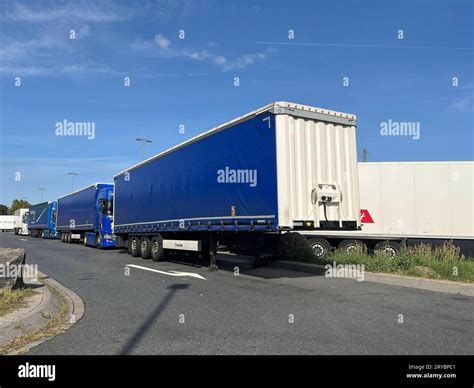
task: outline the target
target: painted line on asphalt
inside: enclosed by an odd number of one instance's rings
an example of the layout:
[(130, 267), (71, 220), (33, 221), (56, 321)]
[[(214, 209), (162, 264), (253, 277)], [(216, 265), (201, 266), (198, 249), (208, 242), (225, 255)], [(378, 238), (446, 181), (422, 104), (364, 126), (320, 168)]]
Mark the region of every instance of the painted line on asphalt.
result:
[(154, 269), (137, 265), (132, 264), (128, 264), (125, 266), (141, 269), (148, 271), (154, 272), (171, 276), (179, 277), (182, 276), (186, 276), (193, 277), (198, 279), (207, 280), (207, 279), (200, 275), (196, 273), (184, 272), (174, 271), (170, 271), (168, 272)]
[(19, 239), (22, 241), (29, 241), (27, 239), (21, 238)]

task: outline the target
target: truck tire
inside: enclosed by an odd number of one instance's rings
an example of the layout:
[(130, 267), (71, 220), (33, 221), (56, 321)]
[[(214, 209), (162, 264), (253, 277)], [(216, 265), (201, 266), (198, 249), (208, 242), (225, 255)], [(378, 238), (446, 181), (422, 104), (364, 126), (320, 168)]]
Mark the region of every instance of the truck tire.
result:
[(135, 236), (131, 237), (130, 245), (129, 250), (130, 248), (130, 253), (132, 257), (136, 257), (140, 256), (140, 241), (139, 237)]
[(66, 241), (67, 243), (71, 243), (72, 242), (71, 235), (72, 234), (68, 233), (66, 235)]
[(308, 243), (312, 249), (313, 253), (317, 259), (325, 260), (328, 256), (329, 253), (331, 249), (331, 246), (328, 241), (322, 238), (309, 238)]
[(162, 242), (163, 240), (161, 236), (156, 236), (152, 238), (151, 243), (151, 256), (152, 260), (157, 262), (165, 259), (165, 256)]
[(147, 237), (142, 237), (140, 241), (140, 254), (143, 259), (147, 260), (151, 258), (151, 240)]
[(338, 244), (338, 249), (345, 252), (345, 253), (349, 254), (353, 252), (359, 252), (366, 253), (367, 251), (367, 247), (365, 243), (363, 241), (359, 240), (343, 240)]
[(397, 256), (400, 252), (401, 246), (399, 245), (401, 244), (396, 241), (381, 241), (375, 245), (374, 251), (377, 251), (383, 253), (386, 257), (391, 258), (393, 258)]
[(84, 233), (83, 238), (83, 245), (86, 246), (87, 246), (87, 233)]

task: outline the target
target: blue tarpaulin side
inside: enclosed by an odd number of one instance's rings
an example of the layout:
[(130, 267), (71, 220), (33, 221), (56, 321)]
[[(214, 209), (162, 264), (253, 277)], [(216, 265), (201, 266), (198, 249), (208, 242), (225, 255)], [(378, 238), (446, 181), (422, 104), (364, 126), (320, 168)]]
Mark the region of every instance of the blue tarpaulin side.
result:
[[(59, 230), (69, 230), (73, 229), (78, 231), (83, 230), (93, 230), (96, 221), (97, 197), (97, 189), (95, 185), (58, 199), (57, 220), (57, 224), (56, 228)], [(103, 184), (99, 184), (97, 188), (106, 187), (114, 187), (111, 185)], [(70, 228), (73, 221), (74, 227)]]
[(28, 215), (28, 229), (45, 229), (49, 226), (47, 225), (48, 217), (48, 202), (43, 202), (43, 203), (32, 205), (29, 210)]
[(130, 170), (117, 176), (115, 182), (114, 231), (125, 233), (164, 230), (229, 230), (274, 229), (277, 225), (277, 188), (275, 122), (273, 114), (263, 113), (251, 119), (234, 125)]

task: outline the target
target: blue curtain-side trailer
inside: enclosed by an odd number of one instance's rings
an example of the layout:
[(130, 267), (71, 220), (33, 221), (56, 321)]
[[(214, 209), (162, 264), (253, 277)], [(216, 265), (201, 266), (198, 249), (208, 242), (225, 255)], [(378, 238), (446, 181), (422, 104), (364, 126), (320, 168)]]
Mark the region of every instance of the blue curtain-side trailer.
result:
[(56, 218), (57, 202), (53, 201), (54, 202), (45, 202), (38, 204), (32, 205), (29, 210), (27, 219), (28, 221), (28, 229), (30, 232), (30, 236), (35, 237), (51, 238), (54, 239), (56, 238)]
[[(308, 230), (355, 230), (360, 228), (356, 145), (355, 136), (356, 119), (354, 115), (286, 102), (275, 102), (208, 131), (117, 174), (114, 178), (114, 232), (118, 245), (127, 247), (132, 255), (161, 261), (168, 252), (183, 250), (211, 259), (211, 270), (216, 268), (214, 258), (218, 241), (229, 243), (233, 241), (246, 242), (258, 248), (277, 236), (290, 232), (303, 233)], [(324, 238), (313, 238), (311, 245), (316, 251)]]
[(94, 184), (69, 194), (58, 199), (57, 220), (57, 229), (60, 239), (64, 242), (82, 241), (84, 245), (94, 246), (98, 248), (114, 247), (115, 243), (112, 233), (113, 203), (113, 195), (114, 189), (113, 184), (99, 183)]

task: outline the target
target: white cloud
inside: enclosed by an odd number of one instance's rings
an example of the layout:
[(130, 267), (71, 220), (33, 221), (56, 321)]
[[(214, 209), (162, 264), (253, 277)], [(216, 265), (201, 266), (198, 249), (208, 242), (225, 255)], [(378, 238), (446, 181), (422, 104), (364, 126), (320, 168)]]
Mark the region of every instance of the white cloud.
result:
[(221, 67), (223, 71), (229, 71), (233, 70), (244, 69), (248, 66), (253, 64), (258, 61), (262, 61), (266, 59), (268, 54), (273, 50), (267, 49), (266, 51), (262, 52), (243, 54), (232, 60), (227, 60), (222, 57), (224, 60), (215, 61), (215, 64)]
[(205, 50), (203, 50), (199, 52), (193, 52), (188, 55), (191, 59), (197, 60), (201, 61), (206, 59), (210, 57), (211, 55)]
[[(77, 41), (91, 36), (91, 25), (95, 23), (105, 23), (123, 19), (124, 11), (114, 4), (107, 1), (94, 2), (89, 0), (84, 0), (79, 2), (58, 3), (45, 1), (40, 3), (31, 4), (19, 2), (11, 3), (2, 9), (0, 22), (5, 25), (0, 34), (0, 55), (2, 59), (0, 66), (0, 73), (22, 76), (27, 75), (48, 75), (80, 73), (107, 73), (106, 65), (91, 64), (87, 61), (71, 62), (71, 58), (85, 58), (81, 51), (84, 46), (77, 45)], [(69, 39), (69, 30), (75, 30), (75, 42)]]
[(112, 22), (122, 19), (115, 9), (105, 3), (98, 4), (93, 2), (79, 2), (77, 3), (68, 3), (58, 6), (45, 6), (43, 3), (42, 6), (28, 6), (22, 3), (15, 3), (6, 9), (5, 16), (7, 21), (20, 21), (34, 23), (41, 23), (62, 20), (81, 22)]
[[(175, 49), (171, 47), (171, 42), (161, 33), (154, 37), (154, 44), (149, 41), (134, 41), (130, 44), (130, 48), (141, 53), (143, 55), (147, 55), (152, 57), (169, 58), (185, 58), (197, 61), (210, 63), (218, 67), (223, 71), (240, 70), (244, 69), (248, 66), (256, 63), (256, 62), (265, 60), (270, 52), (274, 51), (274, 49), (268, 49), (263, 52), (251, 53), (242, 54), (234, 58), (228, 58), (222, 55), (212, 53), (207, 50), (198, 51), (186, 49)], [(155, 49), (158, 45), (159, 50)]]
[(448, 109), (449, 111), (464, 112), (473, 112), (474, 110), (474, 97), (471, 93), (471, 95), (466, 96), (455, 100), (451, 102)]
[(216, 65), (221, 66), (225, 65), (226, 61), (227, 61), (225, 57), (221, 56), (218, 56), (213, 59), (215, 60), (213, 60)]
[(167, 50), (170, 48), (171, 44), (170, 40), (160, 33), (161, 34), (155, 35), (154, 41), (155, 43), (159, 48), (163, 50)]

